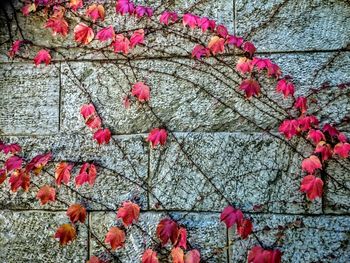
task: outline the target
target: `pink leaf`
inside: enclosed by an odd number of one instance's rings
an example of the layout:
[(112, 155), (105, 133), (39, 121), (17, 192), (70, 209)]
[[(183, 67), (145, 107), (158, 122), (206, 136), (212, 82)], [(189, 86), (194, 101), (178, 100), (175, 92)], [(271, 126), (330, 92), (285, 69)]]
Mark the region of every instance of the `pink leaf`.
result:
[(235, 208), (231, 206), (227, 206), (222, 212), (220, 218), (220, 220), (224, 222), (225, 223), (227, 228), (229, 228), (238, 223), (243, 219), (243, 214), (240, 209), (235, 209)]
[(133, 35), (130, 38), (130, 47), (133, 48), (137, 45), (145, 43), (144, 42), (144, 31), (143, 29), (139, 29), (139, 30), (134, 31)]
[(149, 101), (150, 99), (150, 89), (147, 85), (142, 82), (138, 82), (134, 84), (132, 88), (132, 95), (134, 96), (141, 102)]
[(51, 60), (51, 57), (48, 51), (44, 49), (43, 49), (39, 51), (35, 57), (34, 60), (35, 65), (37, 66), (42, 63), (44, 62), (46, 65), (50, 64)]
[(98, 130), (94, 133), (93, 137), (98, 143), (99, 144), (108, 144), (111, 138), (111, 133), (109, 129), (107, 127), (106, 129), (102, 129)]
[(165, 129), (154, 128), (149, 134), (147, 140), (148, 141), (151, 143), (152, 147), (153, 148), (154, 148), (158, 145), (165, 145), (167, 138), (167, 133)]
[(103, 28), (97, 32), (96, 37), (98, 40), (102, 41), (106, 41), (112, 39), (114, 39), (115, 35), (114, 29), (113, 26), (110, 26)]

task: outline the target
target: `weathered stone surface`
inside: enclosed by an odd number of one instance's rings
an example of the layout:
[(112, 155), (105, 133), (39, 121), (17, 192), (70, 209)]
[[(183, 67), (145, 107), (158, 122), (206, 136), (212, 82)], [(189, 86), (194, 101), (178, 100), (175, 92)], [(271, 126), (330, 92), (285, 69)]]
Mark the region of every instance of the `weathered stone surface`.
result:
[[(178, 143), (173, 141), (164, 149), (151, 152), (151, 188), (156, 196), (165, 207), (173, 209), (200, 210), (212, 210), (221, 211), (228, 201), (247, 211), (252, 211), (256, 210), (283, 213), (311, 213), (320, 212), (320, 201), (309, 204), (304, 200), (304, 195), (299, 192), (301, 176), (301, 157), (291, 148), (279, 140), (262, 134), (218, 133), (192, 133), (187, 134), (176, 134), (177, 138), (187, 157), (183, 153)], [(150, 195), (151, 207), (159, 207), (158, 202)], [(308, 147), (300, 145), (306, 153)]]
[[(343, 263), (348, 262), (350, 255), (349, 237), (350, 229), (350, 218), (346, 216), (295, 216), (273, 215), (253, 215), (255, 231), (260, 240), (267, 246), (271, 246), (280, 236), (277, 246), (282, 246), (278, 248), (283, 252), (282, 262), (291, 262), (295, 263), (302, 262), (335, 262)], [(232, 233), (230, 233), (230, 238), (233, 242), (232, 247), (232, 257), (231, 262), (246, 262), (247, 250), (255, 245), (259, 245), (254, 237), (250, 237), (246, 240), (241, 240)], [(248, 249), (241, 249), (243, 247)]]
[(1, 262), (11, 263), (38, 262), (46, 263), (61, 262), (84, 262), (88, 256), (87, 232), (85, 226), (80, 226), (77, 239), (67, 246), (63, 247), (58, 244), (60, 243), (53, 238), (56, 230), (61, 224), (68, 223), (68, 219), (64, 212), (59, 212), (53, 213), (34, 211), (17, 211), (19, 212), (5, 210), (0, 212), (0, 258)]
[[(192, 247), (198, 249), (202, 255), (202, 259), (207, 259), (206, 262), (227, 262), (226, 252), (222, 250), (226, 245), (226, 230), (223, 224), (219, 222), (219, 214), (209, 213), (202, 213), (198, 214), (192, 213), (171, 213), (174, 219), (188, 230), (188, 241)], [(166, 213), (149, 212), (145, 212), (140, 215), (138, 224), (142, 229), (132, 226), (128, 229), (125, 246), (124, 248), (116, 251), (115, 255), (119, 257), (124, 262), (139, 262), (143, 253), (146, 248), (151, 248), (159, 242), (155, 234), (157, 225), (161, 219), (167, 217)], [(103, 240), (110, 227), (120, 223), (121, 222), (117, 222), (115, 213), (109, 213), (95, 212), (91, 214), (91, 231), (101, 240)], [(91, 254), (102, 255), (104, 250), (93, 237), (91, 240)], [(162, 262), (166, 262), (167, 255)], [(169, 249), (165, 254), (169, 255)]]
[[(118, 206), (123, 201), (133, 199), (137, 200), (143, 208), (147, 208), (147, 196), (145, 192), (147, 186), (148, 166), (148, 160), (147, 147), (142, 136), (116, 136), (109, 145), (99, 146), (92, 140), (92, 135), (80, 136), (82, 135), (61, 135), (59, 136), (41, 137), (37, 138), (29, 137), (9, 137), (6, 141), (17, 142), (23, 147), (23, 151), (28, 159), (51, 150), (54, 156), (54, 161), (68, 160), (66, 161), (77, 162), (92, 161), (106, 168), (98, 168), (98, 173), (96, 181), (93, 187), (85, 185), (78, 189), (82, 196), (75, 192), (74, 178), (79, 172), (81, 165), (77, 164), (72, 172), (71, 182), (68, 188), (64, 185), (56, 189), (58, 198), (68, 203), (83, 202), (88, 208), (95, 209), (113, 209)], [(39, 208), (41, 207), (35, 197), (37, 190), (35, 186), (28, 193), (24, 193), (22, 190), (16, 193), (11, 193), (7, 182), (1, 187), (0, 196), (0, 207), (5, 208)], [(32, 178), (33, 182), (39, 186), (46, 184), (54, 184), (54, 178), (46, 173)], [(42, 208), (48, 209), (67, 208), (64, 204), (57, 201), (55, 203), (46, 205)], [(47, 169), (52, 176), (54, 173), (54, 165), (50, 165)]]
[(54, 66), (50, 66), (42, 68), (35, 68), (32, 64), (22, 63), (14, 63), (12, 64), (0, 64), (0, 94), (1, 98), (0, 103), (0, 132), (6, 134), (30, 134), (34, 135), (56, 133), (59, 125), (59, 91), (60, 87), (59, 80), (59, 69)]
[(237, 34), (242, 35), (247, 35), (249, 40), (253, 41), (260, 51), (312, 50), (322, 50), (344, 48), (350, 43), (350, 19), (348, 14), (350, 13), (350, 7), (347, 1), (329, 1), (323, 0), (301, 1), (278, 0), (254, 1), (238, 0), (236, 3), (236, 14)]

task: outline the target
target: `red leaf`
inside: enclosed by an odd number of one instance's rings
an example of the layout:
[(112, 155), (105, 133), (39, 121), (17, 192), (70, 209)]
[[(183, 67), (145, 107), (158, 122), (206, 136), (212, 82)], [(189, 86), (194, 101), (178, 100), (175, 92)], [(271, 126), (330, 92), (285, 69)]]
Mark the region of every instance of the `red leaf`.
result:
[(134, 31), (133, 35), (130, 38), (130, 47), (133, 48), (137, 45), (145, 43), (144, 42), (144, 31), (143, 29), (139, 29), (139, 30)]
[(85, 183), (89, 183), (90, 187), (91, 186), (94, 184), (96, 177), (97, 171), (96, 173), (96, 168), (94, 164), (84, 163), (81, 168), (79, 172), (79, 174), (75, 179), (75, 183), (77, 187), (78, 187), (84, 184)]
[(233, 35), (229, 35), (227, 38), (226, 42), (228, 43), (226, 44), (233, 45), (238, 48), (242, 46), (240, 45), (242, 45), (244, 40), (243, 39), (242, 37), (238, 37)]
[(7, 178), (6, 170), (4, 169), (0, 169), (0, 186)]
[(26, 166), (26, 171), (29, 172), (34, 171), (34, 174), (37, 175), (41, 172), (42, 168), (52, 159), (52, 155), (51, 153), (47, 153), (47, 154), (38, 155), (33, 158)]
[(116, 36), (115, 34), (115, 39), (111, 44), (114, 49), (115, 54), (116, 53), (121, 52), (125, 55), (127, 55), (129, 52), (130, 43), (129, 39), (125, 37), (125, 36), (121, 34), (117, 34)]
[(141, 6), (137, 6), (135, 9), (135, 14), (137, 18), (141, 18), (145, 16), (150, 17), (152, 17), (153, 13), (153, 9), (149, 7)]
[(178, 240), (176, 246), (177, 247), (182, 247), (183, 249), (187, 249), (187, 230), (185, 228), (181, 227), (180, 226)]
[(163, 246), (167, 244), (169, 240), (173, 243), (171, 244), (175, 244), (178, 238), (179, 232), (178, 226), (177, 223), (170, 219), (162, 219), (159, 223), (156, 230), (157, 237), (161, 240)]
[(19, 52), (21, 45), (25, 42), (21, 40), (17, 40), (15, 41), (14, 41), (8, 53), (8, 55), (11, 59), (12, 58)]
[(23, 162), (22, 158), (21, 158), (17, 156), (11, 156), (11, 157), (7, 159), (4, 165), (6, 169), (8, 172), (11, 171), (19, 169), (22, 167), (22, 162)]
[(162, 145), (165, 145), (167, 138), (167, 133), (165, 129), (154, 128), (149, 134), (147, 138), (147, 141), (149, 141), (154, 149), (158, 144)]
[(75, 223), (79, 221), (82, 223), (84, 223), (86, 218), (86, 208), (79, 204), (72, 204), (67, 210), (66, 214), (70, 219), (72, 223)]
[(236, 66), (236, 70), (243, 74), (252, 72), (253, 68), (252, 60), (251, 60), (247, 58), (243, 57), (239, 59)]
[(83, 0), (70, 0), (69, 7), (74, 11), (78, 11), (76, 10), (80, 8), (83, 7)]
[(107, 128), (105, 129), (101, 129), (95, 132), (93, 137), (98, 143), (99, 144), (108, 144), (111, 138), (111, 133), (109, 129)]
[(307, 98), (303, 97), (297, 97), (294, 106), (295, 108), (300, 110), (301, 114), (307, 113), (306, 112), (308, 107), (307, 106)]
[(248, 255), (248, 263), (280, 263), (282, 254), (281, 253), (278, 249), (274, 250), (265, 250), (262, 248), (258, 246), (254, 246), (250, 251)]
[(318, 143), (314, 152), (316, 153), (320, 153), (322, 158), (322, 161), (325, 161), (332, 157), (333, 152), (331, 146), (323, 141), (322, 141)]
[(218, 36), (213, 36), (209, 42), (208, 45), (209, 50), (214, 54), (212, 55), (214, 55), (225, 52), (224, 51), (224, 49), (225, 39), (221, 38)]
[(50, 201), (53, 202), (56, 200), (56, 193), (55, 189), (47, 185), (46, 185), (42, 187), (41, 187), (38, 192), (36, 196), (36, 198), (40, 200), (42, 206), (43, 205), (44, 205)]
[(79, 23), (74, 29), (74, 35), (75, 41), (84, 45), (86, 45), (90, 43), (93, 39), (94, 37), (94, 33), (92, 29), (90, 27), (83, 23)]
[(142, 259), (142, 263), (157, 263), (159, 262), (157, 257), (157, 253), (151, 249), (147, 249), (143, 254)]
[(318, 157), (314, 155), (311, 155), (310, 157), (303, 160), (302, 163), (302, 170), (305, 171), (306, 171), (311, 174), (317, 169), (322, 169), (322, 165)]
[(267, 73), (268, 77), (280, 78), (278, 77), (280, 77), (282, 73), (280, 67), (276, 64), (273, 63), (269, 60), (267, 60), (268, 65), (267, 66)]
[(198, 16), (188, 13), (186, 14), (184, 14), (183, 19), (183, 24), (184, 26), (188, 26), (192, 29), (194, 29), (197, 25), (197, 21), (199, 18)]
[(245, 42), (243, 45), (242, 49), (250, 55), (251, 58), (254, 54), (256, 50), (256, 49), (253, 43), (249, 42)]
[(272, 64), (270, 59), (254, 57), (253, 60), (252, 64), (259, 70), (257, 71), (260, 71), (266, 69)]
[(71, 170), (73, 167), (73, 165), (69, 165), (68, 163), (62, 162), (56, 166), (55, 176), (56, 182), (56, 183), (59, 187), (61, 184), (61, 182), (68, 184), (71, 176)]
[(307, 138), (312, 140), (314, 144), (318, 144), (321, 140), (325, 140), (325, 137), (323, 133), (321, 132), (323, 131), (311, 129), (308, 134)]
[(301, 131), (309, 131), (312, 126), (316, 127), (318, 125), (319, 121), (316, 116), (310, 115), (312, 116), (305, 116), (301, 117), (298, 119), (299, 127)]
[(329, 124), (325, 124), (323, 128), (323, 132), (325, 133), (327, 132), (331, 137), (335, 137), (338, 136), (339, 132), (336, 128)]
[(113, 26), (110, 26), (100, 29), (96, 35), (96, 38), (101, 41), (106, 41), (110, 39), (114, 39), (115, 35), (115, 32)]
[(61, 245), (65, 245), (74, 240), (75, 238), (76, 240), (76, 231), (73, 225), (71, 224), (62, 224), (57, 230), (54, 237), (57, 239), (59, 239), (59, 241)]
[(253, 95), (258, 96), (260, 93), (260, 86), (258, 82), (256, 80), (252, 79), (246, 79), (245, 81), (244, 79), (240, 85), (240, 89), (244, 91), (246, 95), (246, 98), (250, 99)]
[(200, 27), (203, 33), (207, 31), (208, 29), (212, 31), (215, 29), (216, 25), (216, 24), (215, 20), (210, 20), (210, 19), (206, 17), (202, 17), (197, 20), (198, 27)]
[(116, 12), (122, 15), (124, 15), (128, 13), (132, 14), (134, 11), (134, 4), (128, 0), (118, 0), (116, 4)]
[(44, 62), (46, 65), (50, 64), (51, 60), (51, 57), (48, 51), (44, 49), (43, 49), (39, 51), (35, 57), (34, 60), (35, 65), (37, 66), (42, 63)]
[(93, 104), (84, 104), (81, 108), (80, 112), (84, 119), (86, 119), (96, 114), (96, 112), (95, 108)]
[(132, 88), (132, 95), (136, 97), (140, 102), (149, 101), (150, 97), (150, 88), (142, 82), (138, 82), (134, 84)]
[(28, 191), (29, 190), (30, 182), (30, 178), (29, 174), (25, 172), (25, 169), (20, 169), (22, 170), (17, 170), (12, 173), (9, 180), (11, 191), (16, 192), (21, 186), (24, 191)]
[(336, 154), (343, 158), (348, 158), (349, 156), (350, 148), (350, 144), (348, 143), (339, 143), (335, 145), (334, 150), (334, 154)]
[(123, 223), (126, 227), (132, 224), (133, 222), (138, 220), (140, 212), (140, 207), (136, 204), (129, 201), (127, 201), (123, 203), (122, 207), (119, 208), (117, 214), (117, 218), (121, 218), (123, 222)]
[(247, 219), (244, 219), (238, 223), (237, 226), (237, 232), (239, 236), (241, 236), (242, 239), (246, 239), (252, 232), (253, 226), (251, 220)]
[(105, 16), (105, 10), (103, 6), (101, 5), (93, 4), (89, 6), (86, 11), (86, 15), (91, 18), (93, 22), (96, 22), (99, 18), (102, 22), (104, 20)]
[(10, 144), (4, 145), (4, 143), (1, 147), (1, 149), (4, 153), (5, 154), (7, 155), (9, 153), (15, 154), (21, 151), (21, 147), (17, 144)]
[(276, 91), (282, 93), (283, 93), (284, 97), (293, 96), (295, 91), (295, 87), (294, 87), (293, 83), (292, 83), (285, 79), (282, 79), (277, 82)]
[(235, 208), (231, 206), (227, 206), (222, 212), (220, 218), (220, 220), (224, 222), (228, 228), (232, 227), (234, 224), (238, 224), (243, 218), (243, 214), (240, 209), (235, 209)]
[(308, 175), (304, 177), (301, 183), (300, 191), (305, 192), (309, 200), (314, 200), (314, 199), (322, 196), (323, 188), (323, 181), (319, 178), (316, 177), (312, 175)]
[(175, 263), (184, 263), (184, 254), (183, 250), (179, 247), (175, 247), (177, 248), (173, 248), (171, 251), (172, 262)]
[(338, 136), (338, 140), (343, 143), (347, 142), (347, 138), (345, 134), (343, 133), (339, 133)]
[(36, 7), (35, 3), (29, 3), (22, 7), (22, 12), (24, 16), (28, 16), (30, 14), (28, 13), (34, 12), (36, 11)]
[(185, 258), (185, 263), (200, 263), (200, 254), (198, 250), (194, 249), (186, 253)]
[(299, 127), (299, 122), (296, 120), (284, 120), (280, 126), (279, 128), (279, 132), (284, 134), (287, 139), (290, 139), (298, 133)]
[(228, 32), (227, 28), (223, 25), (218, 25), (216, 29), (216, 33), (221, 37), (226, 39), (227, 35), (228, 37)]
[(165, 11), (161, 14), (160, 19), (160, 23), (163, 24), (168, 25), (171, 21), (171, 23), (175, 23), (178, 19), (178, 15), (174, 12), (171, 12)]
[(102, 260), (96, 256), (91, 256), (89, 260), (88, 259), (87, 263), (104, 263), (106, 262)]
[(64, 18), (60, 17), (52, 17), (48, 19), (45, 25), (45, 28), (50, 28), (52, 31), (52, 35), (55, 36), (57, 35), (55, 34), (60, 34), (64, 37), (67, 36), (69, 30), (69, 26), (67, 22)]
[(208, 49), (205, 47), (201, 45), (198, 44), (193, 48), (192, 53), (192, 58), (195, 58), (199, 60), (203, 57), (206, 56), (204, 57), (209, 57), (210, 53), (209, 49)]
[(109, 243), (112, 249), (115, 250), (118, 248), (119, 248), (123, 247), (125, 240), (125, 235), (124, 231), (117, 227), (111, 227), (106, 235), (105, 239), (105, 243)]

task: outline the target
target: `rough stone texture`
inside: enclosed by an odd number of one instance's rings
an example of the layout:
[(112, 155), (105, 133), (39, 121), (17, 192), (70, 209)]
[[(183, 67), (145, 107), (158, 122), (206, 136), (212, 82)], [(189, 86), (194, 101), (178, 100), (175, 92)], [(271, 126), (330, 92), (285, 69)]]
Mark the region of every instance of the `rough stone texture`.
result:
[[(188, 231), (188, 242), (195, 248), (200, 250), (203, 257), (208, 262), (227, 262), (226, 251), (222, 249), (226, 246), (226, 230), (223, 224), (218, 221), (219, 214), (209, 213), (171, 213), (171, 216), (181, 225), (185, 226)], [(117, 250), (115, 255), (125, 260), (125, 262), (139, 262), (145, 249), (152, 248), (152, 245), (156, 245), (154, 241), (157, 241), (156, 232), (156, 227), (160, 220), (170, 216), (164, 213), (150, 212), (141, 213), (137, 229), (135, 226), (127, 230), (127, 240), (124, 249)], [(91, 228), (93, 233), (101, 240), (103, 240), (110, 227), (120, 225), (121, 222), (116, 220), (116, 213), (107, 213), (97, 212), (91, 214)], [(92, 238), (90, 243), (91, 249), (91, 253), (95, 255), (103, 255), (104, 249)], [(169, 251), (170, 245), (164, 248)], [(165, 257), (162, 262), (165, 262), (167, 258)]]
[[(278, 215), (253, 215), (252, 217), (254, 222), (255, 230), (259, 239), (264, 240), (267, 245), (272, 245), (280, 237), (277, 243), (283, 253), (283, 262), (332, 262), (343, 263), (348, 262), (350, 255), (349, 237), (350, 231), (350, 222), (349, 217), (343, 216), (300, 216)], [(229, 235), (232, 242), (232, 258), (231, 262), (246, 262), (246, 251), (241, 249), (243, 247), (250, 247), (257, 245), (257, 241), (252, 237), (246, 240), (242, 240), (236, 236), (232, 231)]]
[(255, 43), (260, 51), (318, 50), (324, 50), (345, 48), (350, 43), (350, 18), (348, 14), (350, 13), (350, 7), (347, 1), (307, 0), (296, 1), (286, 0), (274, 0), (254, 1), (236, 0), (236, 25), (238, 35), (247, 35), (249, 39)]
[[(81, 165), (77, 164), (72, 173), (71, 183), (67, 186), (62, 186), (57, 189), (57, 197), (68, 203), (81, 202), (85, 203), (90, 209), (107, 209), (101, 203), (107, 205), (107, 208), (114, 209), (123, 201), (132, 199), (138, 201), (143, 208), (147, 208), (147, 198), (145, 191), (147, 184), (148, 169), (147, 164), (148, 158), (143, 136), (116, 136), (110, 145), (97, 147), (96, 143), (91, 139), (92, 135), (80, 136), (82, 135), (62, 135), (56, 136), (35, 138), (31, 137), (19, 137), (1, 138), (9, 142), (19, 142), (23, 147), (23, 151), (28, 159), (32, 158), (38, 154), (52, 150), (55, 160), (65, 160), (73, 162), (80, 161), (91, 161), (109, 169), (107, 170), (102, 168), (98, 169), (98, 175), (94, 186), (90, 187), (86, 185), (82, 186), (79, 191), (83, 196), (91, 199), (87, 200), (73, 191), (69, 188), (75, 189), (74, 178), (79, 172)], [(1, 188), (0, 195), (0, 207), (5, 208), (34, 208), (38, 209), (43, 208), (48, 209), (67, 208), (66, 205), (58, 202), (41, 206), (35, 197), (37, 190), (37, 186), (30, 192), (26, 193), (21, 190), (16, 193), (9, 192), (9, 187), (6, 182)], [(46, 173), (37, 177), (32, 178), (35, 184), (39, 186), (46, 184), (54, 184), (54, 178)], [(52, 164), (47, 170), (52, 176), (54, 173), (54, 168)], [(138, 173), (135, 175), (133, 168)]]
[(0, 108), (0, 133), (11, 134), (31, 134), (33, 135), (54, 133), (58, 131), (59, 109), (59, 67), (51, 66), (44, 68), (37, 69), (31, 64), (14, 63), (12, 64), (0, 64), (0, 89), (1, 93)]
[(59, 212), (51, 213), (40, 211), (14, 211), (2, 210), (0, 213), (0, 261), (6, 263), (43, 262), (83, 262), (87, 259), (88, 253), (87, 232), (85, 226), (80, 226), (77, 239), (68, 246), (62, 248), (54, 238), (55, 231), (61, 224), (69, 222), (64, 212)]
[[(249, 135), (220, 133), (208, 134), (194, 133), (196, 134), (187, 134), (175, 135), (184, 151), (181, 150), (179, 144), (173, 140), (171, 144), (165, 149), (151, 152), (151, 187), (157, 198), (167, 207), (173, 209), (206, 210), (221, 211), (227, 202), (223, 197), (223, 193), (230, 201), (245, 210), (253, 211), (257, 205), (261, 211), (273, 212), (300, 213), (306, 212), (311, 213), (320, 212), (320, 203), (315, 202), (311, 206), (305, 203), (303, 195), (298, 193), (301, 172), (300, 167), (301, 157), (294, 153), (292, 149), (281, 141), (261, 134), (253, 134)], [(159, 206), (151, 195), (151, 207)]]

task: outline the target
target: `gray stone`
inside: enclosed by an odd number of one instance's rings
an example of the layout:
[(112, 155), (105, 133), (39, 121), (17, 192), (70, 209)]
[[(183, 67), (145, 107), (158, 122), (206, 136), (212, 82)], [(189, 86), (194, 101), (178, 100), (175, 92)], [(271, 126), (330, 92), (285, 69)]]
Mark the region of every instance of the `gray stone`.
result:
[(304, 195), (299, 191), (301, 176), (301, 165), (302, 157), (296, 153), (293, 147), (304, 149), (306, 155), (310, 147), (296, 140), (291, 142), (291, 147), (276, 138), (263, 134), (217, 133), (189, 133), (185, 134), (175, 134), (179, 143), (175, 142), (171, 135), (167, 147), (151, 151), (151, 188), (153, 193), (159, 200), (161, 204), (150, 195), (151, 207), (156, 208), (163, 205), (169, 209), (202, 210), (222, 211), (228, 201), (246, 211), (263, 211), (277, 213), (316, 213), (321, 211), (320, 202), (307, 203)]
[[(59, 161), (84, 162), (92, 161), (106, 168), (98, 168), (96, 181), (93, 187), (85, 185), (76, 190), (81, 194), (76, 193), (74, 179), (79, 172), (81, 165), (76, 164), (72, 172), (71, 183), (67, 186), (63, 185), (57, 189), (57, 198), (67, 203), (81, 202), (91, 209), (113, 209), (119, 205), (123, 201), (132, 199), (140, 203), (141, 207), (147, 207), (147, 196), (145, 192), (147, 190), (148, 160), (147, 149), (142, 136), (116, 136), (112, 142), (108, 145), (98, 146), (92, 139), (92, 134), (87, 136), (71, 135), (65, 135), (35, 138), (31, 137), (11, 137), (6, 141), (17, 142), (22, 146), (26, 158), (28, 159), (51, 150), (53, 154), (55, 163)], [(35, 198), (37, 189), (34, 185), (28, 193), (25, 193), (21, 190), (16, 193), (10, 192), (8, 183), (4, 183), (0, 192), (0, 206), (3, 208), (38, 208), (53, 209), (62, 208), (67, 209), (66, 205), (58, 201), (41, 207), (39, 203)], [(56, 164), (50, 164), (46, 169), (51, 175), (43, 172), (43, 175), (32, 177), (33, 183), (40, 187), (45, 184), (55, 185), (53, 176)]]
[[(336, 262), (343, 263), (348, 262), (350, 255), (349, 239), (350, 227), (350, 218), (347, 216), (297, 216), (275, 215), (253, 215), (254, 232), (266, 247), (273, 245), (276, 241), (277, 248), (283, 252), (282, 262)], [(232, 249), (232, 257), (231, 262), (246, 262), (247, 255), (247, 251), (254, 246), (258, 244), (257, 240), (251, 236), (245, 241), (233, 234), (234, 230), (229, 234), (231, 239)]]
[(79, 226), (78, 236), (76, 240), (64, 247), (60, 246), (58, 241), (54, 239), (54, 235), (57, 228), (61, 225), (69, 221), (64, 212), (51, 213), (39, 211), (17, 211), (0, 211), (0, 260), (5, 263), (34, 262), (47, 262), (51, 263), (56, 262), (82, 262), (86, 260), (88, 255), (87, 232), (85, 226)]
[(236, 3), (236, 14), (237, 34), (246, 36), (255, 43), (259, 51), (278, 51), (301, 50), (324, 50), (344, 48), (349, 44), (350, 26), (350, 19), (348, 14), (350, 13), (350, 7), (346, 1), (328, 1), (324, 0), (300, 1), (278, 0), (252, 1), (238, 0)]
[(12, 64), (0, 64), (0, 92), (1, 96), (0, 105), (0, 132), (4, 134), (29, 134), (36, 135), (57, 133), (59, 125), (59, 92), (60, 88), (59, 77), (59, 69), (54, 66), (50, 66), (42, 68), (36, 68), (31, 64), (14, 63)]
[[(188, 241), (192, 247), (200, 251), (202, 259), (206, 259), (206, 262), (227, 262), (226, 251), (222, 248), (226, 247), (226, 230), (223, 224), (219, 220), (219, 214), (207, 213), (196, 214), (194, 213), (170, 213), (178, 223), (186, 228), (188, 232)], [(145, 212), (140, 215), (139, 223), (137, 223), (138, 227), (132, 226), (127, 229), (126, 240), (125, 246), (121, 249), (116, 250), (115, 255), (120, 258), (122, 262), (139, 262), (144, 251), (148, 248), (157, 248), (159, 243), (155, 233), (157, 225), (161, 219), (169, 216), (165, 213), (149, 212)], [(113, 226), (120, 225), (120, 221), (117, 222), (115, 213), (94, 212), (91, 216), (91, 230), (98, 239), (103, 241), (109, 228)], [(102, 255), (106, 256), (105, 249), (99, 245), (95, 238), (91, 238), (91, 255)], [(166, 262), (169, 252), (170, 247), (168, 244), (164, 250), (164, 257), (162, 262)]]

